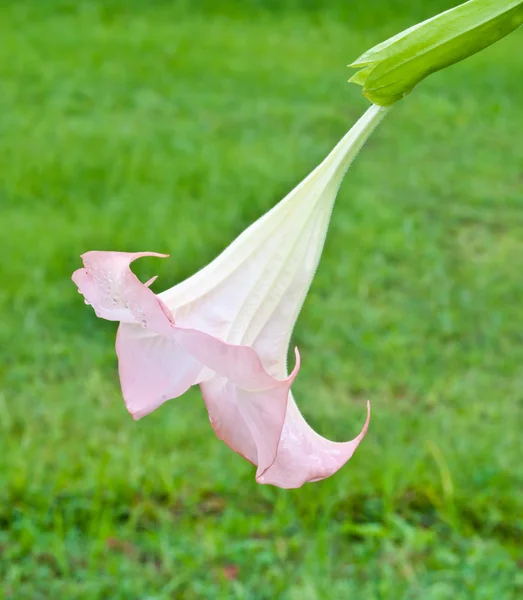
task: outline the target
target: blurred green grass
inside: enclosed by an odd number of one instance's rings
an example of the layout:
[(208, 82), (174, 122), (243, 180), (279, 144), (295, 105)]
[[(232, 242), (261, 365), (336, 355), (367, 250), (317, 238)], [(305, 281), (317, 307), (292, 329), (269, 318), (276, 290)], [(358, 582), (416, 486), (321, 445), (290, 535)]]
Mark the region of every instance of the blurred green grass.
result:
[(86, 310), (69, 278), (87, 249), (152, 250), (171, 253), (170, 261), (143, 261), (142, 274), (159, 273), (157, 291), (178, 282), (205, 264), (312, 169), (366, 108), (358, 88), (347, 84), (347, 63), (369, 46), (450, 4), (376, 0), (362, 5), (345, 2), (179, 2), (19, 0), (0, 6), (0, 229), (3, 251), (0, 296), (0, 598), (157, 599), (177, 598), (320, 599), (514, 599), (522, 593), (523, 498), (520, 434), (522, 421), (523, 180), (521, 31), (470, 60), (431, 78), (393, 111), (353, 165), (339, 194), (324, 255), (294, 335), (304, 362), (294, 390), (307, 419), (324, 435), (339, 440), (352, 438), (364, 418), (364, 398), (373, 402), (371, 430), (353, 460), (333, 478), (292, 492), (256, 485), (252, 468), (215, 438), (197, 392), (171, 402), (137, 424), (127, 415), (119, 392), (113, 346), (115, 327)]

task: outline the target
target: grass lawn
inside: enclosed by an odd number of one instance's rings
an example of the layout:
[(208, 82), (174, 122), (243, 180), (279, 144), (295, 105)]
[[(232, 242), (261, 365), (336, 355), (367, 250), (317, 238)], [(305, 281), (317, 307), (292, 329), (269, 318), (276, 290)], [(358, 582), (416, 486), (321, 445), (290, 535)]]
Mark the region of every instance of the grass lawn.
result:
[(523, 100), (522, 30), (473, 58), (431, 78), (391, 112), (356, 161), (341, 188), (321, 264), (293, 336), (302, 353), (302, 369), (293, 389), (304, 414), (323, 435), (338, 440), (354, 438), (364, 420), (364, 399), (372, 400), (373, 415), (369, 433), (352, 460), (334, 477), (292, 492), (255, 484), (253, 467), (229, 450), (212, 432), (201, 397), (196, 391), (169, 403), (137, 424), (127, 415), (118, 386), (113, 326), (85, 307), (69, 277), (89, 249), (146, 250), (171, 253), (170, 261), (140, 260), (139, 275), (159, 274), (156, 291), (173, 285), (207, 263), (250, 223), (276, 203), (320, 161), (368, 105), (344, 66), (373, 44), (453, 3), (376, 0), (372, 3), (320, 2), (183, 2), (123, 0), (6, 0), (0, 7), (0, 231), (2, 248), (0, 311), (0, 599), (163, 600), (171, 599), (336, 600), (514, 600), (523, 594), (523, 460), (520, 437), (523, 420)]

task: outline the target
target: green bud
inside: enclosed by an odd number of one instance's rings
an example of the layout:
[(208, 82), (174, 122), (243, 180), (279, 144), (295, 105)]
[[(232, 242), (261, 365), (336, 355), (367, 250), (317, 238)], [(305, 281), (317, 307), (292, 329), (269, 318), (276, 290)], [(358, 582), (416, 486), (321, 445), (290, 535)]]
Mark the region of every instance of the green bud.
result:
[(504, 37), (519, 27), (523, 22), (523, 0), (469, 0), (469, 1), (412, 27), (367, 51), (349, 66), (360, 69), (349, 81), (363, 86), (363, 93), (371, 102), (383, 106), (390, 106), (408, 94), (419, 82), (432, 73), (458, 62), (480, 51)]

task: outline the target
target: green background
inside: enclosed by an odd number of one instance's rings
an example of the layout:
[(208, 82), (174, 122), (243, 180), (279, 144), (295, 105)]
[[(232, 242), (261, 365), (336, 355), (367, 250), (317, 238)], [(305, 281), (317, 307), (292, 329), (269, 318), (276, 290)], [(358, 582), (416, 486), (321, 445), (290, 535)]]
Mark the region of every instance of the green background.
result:
[(368, 106), (345, 66), (367, 48), (452, 3), (373, 0), (362, 2), (251, 1), (233, 2), (3, 0), (0, 13), (0, 599), (122, 599), (447, 600), (513, 600), (523, 593), (523, 475), (521, 446), (523, 363), (523, 97), (522, 30), (470, 59), (428, 79), (393, 110), (353, 164), (340, 191), (322, 261), (293, 336), (302, 353), (302, 369), (293, 389), (306, 417), (321, 434), (340, 441), (354, 437), (364, 418), (364, 400), (371, 399), (374, 413), (368, 435), (351, 461), (334, 477), (292, 492), (255, 484), (253, 467), (215, 438), (197, 389), (135, 424), (126, 412), (119, 389), (114, 348), (115, 324), (99, 320), (82, 301), (69, 277), (89, 249), (168, 252), (171, 260), (144, 259), (137, 267), (140, 276), (160, 275), (153, 289), (164, 290), (202, 267), (313, 169)]

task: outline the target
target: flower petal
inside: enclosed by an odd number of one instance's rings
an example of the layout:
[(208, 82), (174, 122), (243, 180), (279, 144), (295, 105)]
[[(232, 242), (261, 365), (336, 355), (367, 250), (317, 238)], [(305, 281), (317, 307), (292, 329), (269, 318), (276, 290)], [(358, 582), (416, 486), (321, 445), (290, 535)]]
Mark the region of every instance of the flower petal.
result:
[(98, 317), (121, 322), (116, 339), (116, 351), (118, 356), (120, 381), (125, 403), (133, 418), (138, 419), (150, 413), (166, 401), (181, 395), (190, 387), (198, 382), (198, 377), (204, 366), (188, 353), (173, 337), (172, 317), (159, 299), (148, 287), (154, 281), (154, 277), (144, 284), (131, 271), (130, 264), (138, 258), (146, 256), (166, 257), (167, 255), (149, 252), (134, 253), (93, 251), (83, 254), (84, 268), (76, 271), (72, 278), (88, 303), (92, 305)]
[(256, 372), (252, 372), (253, 381), (247, 382), (242, 375), (242, 387), (234, 384), (232, 380), (218, 376), (201, 383), (202, 392), (212, 426), (219, 438), (235, 451), (257, 466), (257, 475), (261, 476), (275, 462), (286, 417), (290, 388), (300, 368), (300, 357), (296, 348), (296, 365), (290, 376), (284, 382), (271, 379), (273, 383), (271, 388), (263, 389), (255, 389), (261, 379)]
[(316, 481), (329, 477), (341, 468), (352, 456), (367, 431), (370, 419), (370, 404), (367, 402), (367, 416), (366, 421), (359, 435), (353, 440), (342, 443), (333, 442), (326, 439), (314, 432), (304, 419), (290, 394), (285, 422), (283, 429), (276, 459), (272, 465), (262, 474), (257, 476), (257, 482), (264, 484), (270, 484), (284, 488), (297, 488), (308, 482)]
[[(209, 384), (209, 389), (218, 390), (210, 393), (210, 416), (220, 414), (222, 423), (226, 412), (212, 407), (213, 399), (221, 397), (227, 389), (231, 398), (222, 398), (224, 406), (244, 397), (248, 398), (239, 409), (239, 415), (247, 424), (255, 445), (265, 436), (265, 442), (254, 458), (262, 473), (275, 459), (284, 420), (290, 387), (299, 369), (299, 354), (294, 372), (281, 381), (269, 376), (256, 352), (251, 347), (229, 344), (201, 331), (177, 327), (168, 310), (154, 293), (130, 271), (130, 262), (142, 256), (159, 255), (148, 253), (91, 252), (83, 256), (85, 268), (74, 273), (73, 279), (99, 316), (112, 320), (122, 320), (117, 336), (116, 349), (118, 355), (120, 380), (126, 406), (135, 419), (141, 418), (168, 400), (184, 393), (191, 386), (202, 381), (202, 373), (209, 380), (224, 381), (221, 385)], [(245, 444), (233, 443), (233, 447), (247, 456), (254, 456), (250, 449), (243, 451)], [(266, 437), (263, 431), (265, 423), (270, 430)]]
[(299, 355), (296, 350), (297, 362), (292, 374), (281, 381), (270, 376), (266, 371), (258, 355), (251, 347), (229, 344), (203, 332), (190, 329), (175, 327), (175, 336), (177, 341), (193, 356), (218, 375), (229, 380), (237, 386), (248, 391), (265, 391), (277, 388), (281, 383), (290, 384), (295, 377), (299, 369)]
[[(91, 251), (82, 255), (84, 267), (74, 272), (72, 278), (87, 301), (93, 308), (98, 316), (108, 320), (139, 324), (143, 327), (161, 334), (169, 330), (170, 326), (169, 312), (153, 292), (136, 277), (130, 268), (130, 264), (138, 258), (148, 256), (165, 257), (169, 255), (147, 252), (134, 253), (118, 252)], [(152, 283), (151, 279), (148, 284)]]
[(166, 401), (180, 396), (198, 381), (203, 365), (192, 356), (174, 340), (154, 333), (138, 325), (123, 323), (119, 326), (116, 340), (119, 374), (122, 393), (127, 408), (135, 420), (142, 418), (157, 408)]

